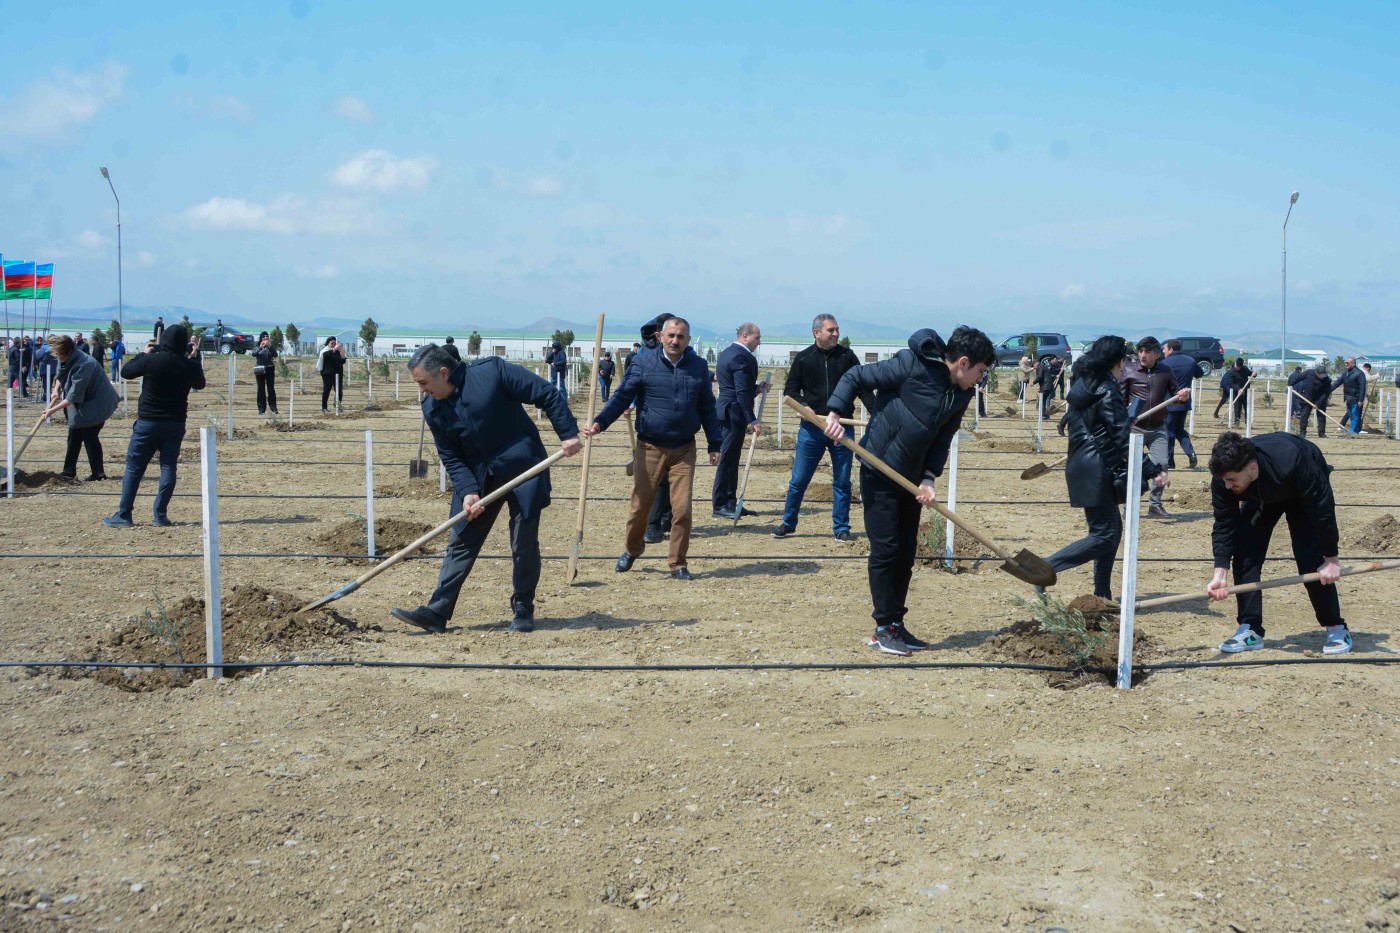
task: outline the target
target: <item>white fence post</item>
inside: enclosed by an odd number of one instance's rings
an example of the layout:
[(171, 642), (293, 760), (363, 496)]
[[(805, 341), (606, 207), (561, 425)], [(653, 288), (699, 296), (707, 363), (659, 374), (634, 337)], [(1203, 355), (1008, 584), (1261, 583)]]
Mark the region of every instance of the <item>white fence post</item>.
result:
[(783, 411), (786, 406), (782, 403), (777, 406), (777, 418), (776, 449), (782, 449), (783, 425)]
[(1195, 437), (1196, 417), (1200, 391), (1200, 379), (1193, 379), (1191, 390), (1191, 405), (1189, 411), (1189, 424), (1187, 434), (1192, 437)]
[(1038, 394), (1037, 401), (1037, 411), (1036, 448), (1036, 453), (1043, 453), (1043, 438), (1044, 416), (1046, 408), (1046, 401), (1041, 394)]
[[(957, 479), (959, 444), (959, 438), (956, 433), (952, 439), (949, 454), (949, 475), (945, 505), (951, 511), (955, 511), (957, 506)], [(954, 544), (956, 527), (951, 519), (945, 519), (945, 552), (946, 566), (951, 570), (954, 564)]]
[(334, 378), (335, 382), (333, 391), (335, 396), (335, 414), (339, 416), (342, 412), (341, 403), (341, 386), (342, 374), (337, 374)]
[(396, 402), (400, 400), (400, 372), (395, 369), (395, 391), (394, 398)]
[(294, 413), (295, 395), (293, 382), (289, 378), (288, 395), (288, 406), (289, 410), (288, 417), (288, 427), (290, 429), (294, 422)]
[(1255, 390), (1251, 387), (1246, 392), (1245, 436), (1248, 438), (1252, 436), (1255, 411)]
[(1235, 426), (1234, 422), (1235, 418), (1235, 406), (1237, 390), (1231, 389), (1228, 396), (1227, 425), (1228, 429), (1233, 431)]
[(375, 532), (374, 495), (374, 472), (372, 430), (365, 430), (365, 437), (366, 479), (367, 537), (368, 558), (373, 560), (376, 554)]
[(216, 446), (215, 428), (211, 426), (200, 430), (204, 584), (207, 678), (223, 677), (223, 653), (222, 632)]
[(1131, 689), (1132, 661), (1135, 615), (1137, 557), (1139, 536), (1141, 497), (1140, 492), (1144, 437), (1139, 433), (1131, 433), (1128, 456), (1127, 493), (1125, 504), (1125, 540), (1121, 580), (1117, 687), (1123, 689)]
[(444, 464), (440, 460), (439, 464), (440, 478), (440, 492), (445, 493), (447, 490), (446, 479), (447, 481), (447, 476)]
[(373, 404), (373, 375), (371, 371), (367, 375), (367, 400), (368, 404)]
[(974, 397), (973, 401), (974, 407), (974, 431), (980, 431), (981, 388), (974, 385)]
[(304, 394), (304, 363), (300, 360), (298, 363), (298, 381), (299, 391)]
[(13, 388), (8, 388), (6, 400), (6, 461), (7, 497), (14, 498), (16, 482), (15, 477), (14, 452), (14, 392)]
[(229, 363), (229, 383), (227, 405), (227, 437), (229, 441), (233, 440), (234, 423), (233, 408), (233, 401), (235, 385), (235, 377), (234, 354), (230, 353), (228, 361)]

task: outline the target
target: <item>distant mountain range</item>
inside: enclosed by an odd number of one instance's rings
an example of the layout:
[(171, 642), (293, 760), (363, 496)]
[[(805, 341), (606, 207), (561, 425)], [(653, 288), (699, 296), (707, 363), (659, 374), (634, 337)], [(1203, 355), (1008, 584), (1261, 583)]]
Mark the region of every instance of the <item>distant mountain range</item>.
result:
[[(381, 332), (452, 333), (463, 336), (475, 330), (487, 333), (551, 333), (557, 330), (573, 330), (577, 340), (586, 340), (593, 331), (596, 323), (546, 316), (516, 328), (463, 323), (447, 327), (414, 324), (404, 326), (390, 319), (378, 320)], [(129, 326), (148, 327), (161, 314), (169, 325), (187, 316), (196, 324), (212, 324), (217, 317), (239, 329), (255, 331), (275, 325), (286, 326), (287, 321), (266, 321), (235, 314), (220, 314), (183, 306), (142, 306), (126, 306), (122, 313)], [(1290, 333), (1288, 341), (1291, 350), (1321, 350), (1332, 356), (1361, 354), (1400, 355), (1400, 341), (1379, 341), (1364, 343), (1334, 335)], [(1073, 343), (1088, 340), (1105, 333), (1123, 332), (1126, 337), (1141, 336), (1141, 328), (1124, 328), (1121, 321), (1094, 325), (1036, 325), (1017, 330), (992, 330), (989, 335), (998, 342), (1006, 337), (1025, 332), (1064, 332)], [(838, 317), (843, 337), (897, 339), (909, 336), (910, 327), (874, 323)], [(1248, 353), (1277, 348), (1280, 335), (1277, 331), (1253, 331), (1238, 333), (1215, 333), (1227, 347), (1244, 349)], [(54, 309), (53, 321), (103, 325), (116, 317), (116, 306), (85, 309)], [(363, 321), (350, 318), (324, 316), (294, 321), (302, 331), (320, 335), (358, 329)], [(773, 325), (761, 324), (765, 337), (806, 337), (811, 331), (810, 319)], [(714, 328), (694, 315), (690, 319), (693, 337), (707, 342), (733, 337), (731, 327)], [(610, 334), (639, 331), (645, 319), (608, 317), (606, 327)], [(1163, 328), (1154, 332), (1160, 337), (1206, 334), (1201, 330), (1179, 331)], [(12, 309), (11, 318), (18, 325), (18, 309)]]

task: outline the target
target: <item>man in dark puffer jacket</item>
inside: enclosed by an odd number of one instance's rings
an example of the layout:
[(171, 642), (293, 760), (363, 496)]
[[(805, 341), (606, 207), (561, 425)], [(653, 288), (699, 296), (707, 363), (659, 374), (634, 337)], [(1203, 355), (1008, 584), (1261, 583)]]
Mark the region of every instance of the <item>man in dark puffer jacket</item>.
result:
[(689, 346), (689, 325), (683, 318), (671, 317), (661, 329), (659, 349), (641, 354), (627, 371), (617, 392), (584, 432), (590, 437), (604, 431), (636, 401), (636, 428), (639, 457), (635, 467), (633, 492), (627, 525), (626, 546), (615, 567), (618, 573), (630, 570), (636, 558), (644, 552), (647, 515), (657, 495), (657, 484), (663, 472), (669, 472), (673, 518), (668, 562), (674, 579), (685, 581), (693, 579), (686, 564), (692, 512), (691, 500), (696, 459), (695, 433), (703, 428), (708, 444), (710, 465), (718, 464), (722, 437), (707, 365)]
[(906, 603), (916, 552), (921, 508), (935, 502), (934, 479), (942, 474), (952, 441), (980, 378), (995, 361), (995, 349), (986, 334), (974, 328), (959, 326), (946, 344), (933, 329), (923, 329), (911, 336), (908, 347), (886, 361), (853, 369), (844, 374), (828, 401), (826, 435), (835, 440), (844, 435), (840, 417), (849, 417), (858, 393), (875, 391), (875, 405), (861, 445), (920, 488), (919, 496), (913, 496), (876, 471), (862, 465), (860, 479), (866, 531), (870, 541), (868, 571), (876, 628), (868, 646), (882, 652), (903, 655), (929, 647), (905, 628)]

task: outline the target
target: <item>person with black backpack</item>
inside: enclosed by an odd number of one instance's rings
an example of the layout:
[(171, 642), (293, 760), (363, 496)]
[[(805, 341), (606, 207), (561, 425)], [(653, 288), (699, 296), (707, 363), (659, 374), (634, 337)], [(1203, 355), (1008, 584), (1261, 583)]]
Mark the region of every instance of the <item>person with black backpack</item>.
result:
[(262, 416), (269, 407), (274, 415), (279, 414), (275, 387), (276, 372), (275, 361), (278, 355), (276, 349), (271, 346), (269, 333), (264, 331), (260, 333), (258, 346), (253, 352), (254, 364), (254, 373), (257, 389), (257, 399), (258, 413)]

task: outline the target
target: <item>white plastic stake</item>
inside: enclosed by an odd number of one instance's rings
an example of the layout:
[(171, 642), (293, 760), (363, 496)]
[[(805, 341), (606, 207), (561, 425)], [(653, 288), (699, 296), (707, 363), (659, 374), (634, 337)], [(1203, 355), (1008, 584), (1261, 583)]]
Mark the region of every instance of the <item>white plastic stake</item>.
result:
[(1042, 396), (1038, 395), (1037, 402), (1037, 408), (1036, 453), (1043, 453), (1043, 437), (1044, 417), (1046, 406), (1046, 401)]
[(298, 383), (300, 392), (304, 393), (304, 363), (300, 361), (298, 363)]
[(201, 460), (202, 520), (206, 645), (208, 666), (206, 672), (209, 678), (223, 677), (223, 656), (217, 484), (216, 441), (215, 427), (200, 428)]
[(974, 386), (974, 397), (973, 401), (974, 409), (974, 431), (980, 430), (981, 387)]
[(372, 431), (368, 430), (365, 433), (366, 482), (367, 545), (369, 559), (373, 560), (376, 554), (375, 538), (374, 489), (374, 472)]
[(342, 376), (338, 373), (334, 379), (335, 411), (336, 415), (342, 414), (341, 407), (341, 382)]
[[(948, 481), (945, 506), (951, 511), (955, 511), (957, 506), (957, 482), (959, 443), (959, 438), (956, 433), (952, 439), (949, 454)], [(953, 566), (955, 531), (956, 527), (951, 519), (945, 519), (945, 551), (946, 565), (950, 570)]]
[(13, 388), (8, 388), (6, 398), (6, 471), (7, 497), (13, 498), (15, 494), (14, 437), (14, 392)]
[(290, 428), (294, 422), (294, 404), (295, 394), (293, 390), (294, 386), (292, 380), (289, 379), (288, 394), (288, 427)]
[(776, 449), (782, 449), (783, 430), (783, 411), (786, 405), (780, 403), (777, 407)]
[(1127, 497), (1125, 505), (1125, 539), (1121, 586), (1117, 688), (1131, 689), (1132, 660), (1135, 616), (1137, 556), (1138, 550), (1141, 502), (1140, 493), (1144, 435), (1132, 432), (1129, 441), (1127, 484)]
[(233, 440), (234, 423), (233, 422), (233, 402), (235, 383), (235, 377), (234, 356), (231, 352), (228, 357), (229, 381), (229, 385), (227, 403), (227, 437), (229, 441)]
[(1232, 388), (1229, 393), (1229, 404), (1227, 412), (1227, 427), (1232, 431), (1235, 426), (1234, 422), (1235, 418), (1235, 406), (1237, 391)]
[(447, 476), (444, 464), (440, 461), (439, 465), (440, 473), (440, 492), (445, 493), (447, 490)]
[(1193, 379), (1191, 395), (1191, 406), (1189, 410), (1189, 418), (1188, 435), (1193, 437), (1195, 436), (1196, 416), (1200, 391), (1200, 379)]
[(373, 404), (373, 376), (371, 371), (367, 375), (367, 400), (369, 404)]
[(120, 380), (121, 385), (122, 403), (122, 410), (124, 418), (128, 417), (127, 400), (127, 384), (126, 380)]
[(395, 393), (394, 395), (395, 401), (399, 401), (400, 395), (400, 373), (397, 369), (395, 372)]
[(1252, 437), (1255, 412), (1255, 392), (1252, 387), (1246, 390), (1246, 413), (1245, 436), (1248, 438)]

